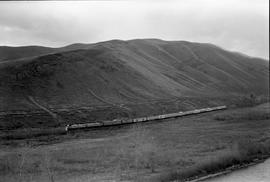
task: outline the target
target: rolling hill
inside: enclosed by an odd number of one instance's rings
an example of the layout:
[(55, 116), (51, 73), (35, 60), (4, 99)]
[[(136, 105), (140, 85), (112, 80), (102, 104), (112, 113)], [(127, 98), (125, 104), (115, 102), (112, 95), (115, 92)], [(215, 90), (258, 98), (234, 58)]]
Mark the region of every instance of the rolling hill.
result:
[(75, 44), (60, 48), (53, 48), (33, 46), (25, 47), (0, 47), (0, 110), (17, 110), (36, 108), (28, 99), (33, 97), (38, 102), (52, 108), (110, 105), (132, 103), (134, 104), (156, 100), (165, 100), (184, 97), (228, 97), (250, 94), (261, 95), (268, 95), (269, 89), (269, 62), (259, 58), (255, 58), (228, 51), (211, 44), (195, 43), (184, 41), (165, 41), (157, 39), (137, 39), (128, 41), (114, 40), (92, 44)]
[(72, 44), (67, 46), (58, 48), (54, 48), (38, 46), (30, 46), (14, 47), (4, 46), (0, 46), (0, 63), (8, 61), (7, 62), (15, 60), (19, 61), (18, 60), (29, 58), (28, 59), (43, 55), (55, 53), (59, 52), (63, 52), (72, 50), (88, 48), (88, 47), (92, 45), (86, 44)]

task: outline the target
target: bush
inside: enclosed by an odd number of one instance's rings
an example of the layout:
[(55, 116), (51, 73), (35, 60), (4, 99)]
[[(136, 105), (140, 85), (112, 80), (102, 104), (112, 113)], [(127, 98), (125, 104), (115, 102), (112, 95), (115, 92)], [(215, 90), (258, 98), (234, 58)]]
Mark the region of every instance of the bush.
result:
[(269, 97), (267, 96), (256, 96), (255, 94), (251, 93), (251, 94), (240, 97), (239, 98), (235, 103), (236, 103), (235, 106), (240, 107), (249, 107), (257, 105), (262, 103), (269, 102)]

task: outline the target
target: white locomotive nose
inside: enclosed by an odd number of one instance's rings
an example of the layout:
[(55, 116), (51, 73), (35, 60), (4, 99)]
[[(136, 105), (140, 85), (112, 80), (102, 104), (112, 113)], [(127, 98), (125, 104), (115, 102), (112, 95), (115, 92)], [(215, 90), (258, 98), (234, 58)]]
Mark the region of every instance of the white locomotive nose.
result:
[(70, 125), (68, 125), (70, 124), (66, 125), (65, 130), (66, 131), (68, 131), (68, 129)]

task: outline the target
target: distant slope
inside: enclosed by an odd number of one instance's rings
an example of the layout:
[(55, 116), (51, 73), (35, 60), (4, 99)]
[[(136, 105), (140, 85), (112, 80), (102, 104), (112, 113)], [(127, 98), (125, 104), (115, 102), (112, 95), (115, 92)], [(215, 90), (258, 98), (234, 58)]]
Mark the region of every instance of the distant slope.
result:
[[(27, 96), (33, 96), (40, 102), (52, 107), (75, 107), (89, 105), (95, 106), (110, 103), (132, 103), (145, 102), (151, 100), (175, 98), (185, 96), (196, 97), (201, 96), (214, 97), (221, 96), (229, 97), (233, 95), (240, 95), (253, 93), (257, 95), (267, 95), (269, 83), (269, 66), (267, 61), (261, 59), (244, 56), (240, 54), (227, 51), (210, 44), (193, 43), (184, 41), (164, 41), (156, 39), (140, 39), (127, 41), (114, 40), (95, 44), (76, 44), (55, 50), (47, 49), (47, 51), (58, 52), (31, 58), (26, 58), (15, 61), (7, 61), (0, 64), (0, 79), (1, 83), (0, 88), (0, 110), (6, 110), (28, 108), (34, 107), (26, 101)], [(38, 51), (43, 54), (45, 51)], [(27, 55), (22, 52), (22, 56)]]
[(16, 47), (0, 46), (0, 62), (17, 59), (26, 57), (39, 56), (37, 55), (47, 54), (53, 52), (54, 50), (53, 48), (38, 46), (30, 46), (20, 47)]
[(92, 45), (90, 44), (72, 44), (67, 46), (58, 48), (54, 48), (39, 46), (32, 46), (14, 47), (4, 46), (0, 46), (0, 63), (5, 61), (9, 61), (19, 59), (27, 58), (32, 57), (39, 56), (51, 53), (61, 52), (74, 50), (87, 48)]

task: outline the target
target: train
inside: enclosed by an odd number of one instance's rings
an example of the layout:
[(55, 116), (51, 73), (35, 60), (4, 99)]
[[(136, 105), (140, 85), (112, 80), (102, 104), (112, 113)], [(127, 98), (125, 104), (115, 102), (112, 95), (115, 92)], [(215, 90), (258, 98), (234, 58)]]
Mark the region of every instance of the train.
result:
[(197, 114), (201, 113), (227, 109), (228, 108), (224, 105), (225, 106), (220, 106), (208, 108), (197, 109), (189, 111), (186, 111), (182, 112), (182, 111), (174, 113), (165, 114), (152, 116), (136, 118), (131, 119), (127, 118), (119, 118), (112, 120), (102, 121), (98, 121), (89, 123), (77, 124), (70, 124), (66, 125), (65, 130), (67, 131), (79, 129), (90, 128), (94, 128), (106, 126), (112, 126), (119, 125), (136, 123), (149, 121), (160, 120), (171, 118), (174, 118), (184, 116)]

